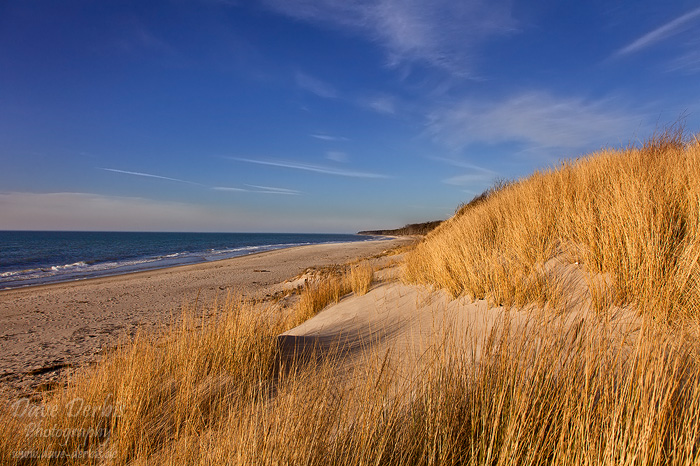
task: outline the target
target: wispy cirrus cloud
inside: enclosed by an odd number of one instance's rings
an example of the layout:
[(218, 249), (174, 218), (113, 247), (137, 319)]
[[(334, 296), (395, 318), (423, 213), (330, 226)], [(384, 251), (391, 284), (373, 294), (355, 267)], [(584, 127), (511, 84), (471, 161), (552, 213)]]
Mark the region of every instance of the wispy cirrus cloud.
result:
[(301, 72), (297, 72), (295, 75), (295, 83), (302, 89), (323, 98), (332, 99), (338, 98), (339, 93), (333, 86), (321, 80)]
[(467, 170), (467, 172), (444, 179), (442, 183), (458, 186), (479, 186), (491, 183), (498, 175), (498, 173), (490, 169), (471, 163), (460, 160), (440, 157), (431, 157), (431, 159), (460, 169)]
[(253, 188), (259, 193), (273, 194), (290, 195), (300, 195), (301, 193), (300, 191), (291, 189), (275, 187), (256, 185), (246, 185)]
[(216, 186), (210, 187), (203, 184), (185, 180), (146, 173), (122, 170), (107, 168), (98, 168), (101, 170), (134, 176), (158, 179), (189, 184), (211, 189), (215, 191), (232, 192), (241, 192), (259, 194), (275, 194), (298, 195), (302, 193), (296, 190), (284, 188), (280, 188), (265, 186), (247, 185), (250, 189), (238, 187)]
[(217, 186), (210, 188), (213, 190), (227, 192), (238, 192), (260, 194), (269, 194), (292, 195), (298, 195), (302, 194), (301, 191), (291, 189), (275, 187), (254, 185), (245, 185), (249, 188)]
[(687, 47), (687, 51), (679, 56), (670, 61), (667, 67), (667, 71), (672, 72), (681, 72), (687, 74), (693, 74), (700, 73), (700, 40), (696, 40), (689, 43)]
[(200, 183), (169, 177), (153, 174), (116, 169), (110, 168), (96, 167), (100, 170), (116, 173), (129, 175), (134, 176), (150, 178), (159, 179), (176, 182), (189, 184), (196, 185), (202, 185)]
[(387, 95), (378, 95), (367, 99), (363, 102), (367, 107), (376, 112), (381, 114), (390, 115), (395, 115), (397, 111), (397, 101), (394, 97)]
[(350, 140), (346, 137), (340, 136), (336, 136), (320, 133), (316, 133), (314, 134), (310, 134), (310, 137), (324, 141), (341, 142), (349, 141)]
[(344, 163), (348, 162), (349, 157), (346, 153), (339, 151), (327, 151), (325, 155), (327, 159), (335, 162)]
[(215, 191), (232, 192), (246, 192), (249, 190), (243, 189), (245, 188), (233, 187), (220, 186), (217, 186), (210, 188)]
[(255, 159), (232, 157), (227, 157), (228, 159), (236, 161), (260, 165), (291, 169), (312, 172), (321, 174), (357, 178), (373, 178), (377, 179), (384, 178), (389, 178), (389, 176), (375, 173), (349, 170), (338, 168), (293, 161), (282, 161)]
[(261, 0), (269, 9), (285, 15), (307, 21), (340, 27), (364, 36), (369, 40), (379, 43), (386, 53), (389, 66), (418, 62), (443, 69), (455, 74), (465, 76), (471, 75), (475, 50), (483, 41), (493, 37), (513, 33), (516, 29), (516, 23), (510, 12), (510, 2), (506, 0), (485, 1), (481, 0), (432, 0), (381, 0), (370, 2), (363, 0)]
[(433, 160), (450, 165), (454, 167), (492, 174), (495, 175), (498, 173), (494, 171), (477, 165), (472, 163), (461, 160), (442, 157), (430, 157), (431, 160)]
[(625, 46), (615, 52), (614, 56), (620, 56), (632, 54), (640, 51), (666, 39), (674, 35), (678, 34), (691, 27), (692, 23), (700, 18), (700, 7), (693, 10), (672, 20), (665, 24), (647, 33)]
[(545, 92), (531, 92), (512, 96), (500, 101), (467, 99), (437, 107), (428, 114), (427, 131), (435, 141), (454, 149), (461, 149), (473, 143), (495, 144), (512, 142), (524, 144), (527, 148), (550, 149), (554, 148), (575, 149), (589, 148), (593, 145), (600, 145), (619, 142), (620, 135), (632, 135), (644, 119), (636, 113), (622, 110), (620, 104), (610, 100), (590, 100), (574, 97), (558, 97)]

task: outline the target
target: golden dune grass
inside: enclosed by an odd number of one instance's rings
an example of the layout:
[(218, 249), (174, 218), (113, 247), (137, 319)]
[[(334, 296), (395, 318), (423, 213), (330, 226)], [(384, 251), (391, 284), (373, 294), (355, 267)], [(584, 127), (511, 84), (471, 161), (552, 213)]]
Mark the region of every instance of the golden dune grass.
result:
[[(188, 464), (351, 464), (473, 464), (525, 465), (530, 464), (695, 464), (700, 458), (700, 377), (697, 342), (647, 327), (629, 349), (606, 337), (603, 327), (576, 327), (564, 332), (554, 324), (541, 324), (534, 334), (510, 332), (507, 316), (490, 335), (445, 333), (442, 343), (430, 349), (421, 378), (409, 389), (380, 365), (360, 368), (353, 390), (346, 390), (333, 379), (334, 357), (280, 371), (274, 334), (286, 328), (284, 321), (231, 301), (220, 307), (217, 318), (202, 327), (199, 319), (188, 319), (159, 338), (140, 337), (74, 379), (68, 387), (45, 399), (46, 416), (29, 419), (8, 412), (3, 422), (2, 445), (3, 464), (90, 464), (90, 458), (37, 459), (18, 461), (13, 455), (21, 451), (94, 454), (93, 464)], [(43, 429), (64, 434), (53, 439), (27, 434), (27, 422), (40, 421)], [(475, 342), (481, 343), (483, 352), (479, 359), (469, 350)], [(79, 398), (81, 410), (70, 407)]]
[(367, 262), (365, 261), (351, 267), (349, 280), (350, 279), (352, 291), (356, 295), (363, 295), (367, 293), (373, 281), (374, 273), (372, 266)]
[(685, 143), (679, 130), (655, 138), (642, 147), (623, 150), (604, 150), (590, 156), (541, 172), (505, 187), (474, 207), (463, 210), (427, 237), (406, 259), (406, 280), (446, 288), (451, 294), (490, 299), (498, 304), (520, 305), (551, 300), (552, 285), (542, 266), (550, 259), (563, 253), (573, 262), (581, 264), (591, 277), (603, 276), (607, 279), (591, 281), (591, 290), (599, 304), (633, 305), (663, 321), (671, 321), (679, 317), (697, 318), (700, 302), (700, 239), (700, 143), (697, 138)]

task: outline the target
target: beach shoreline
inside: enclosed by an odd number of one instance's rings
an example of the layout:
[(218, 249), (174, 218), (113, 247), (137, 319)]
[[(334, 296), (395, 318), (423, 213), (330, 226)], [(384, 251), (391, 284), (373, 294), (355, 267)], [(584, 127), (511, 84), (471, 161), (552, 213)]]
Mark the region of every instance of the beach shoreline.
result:
[(118, 275), (0, 290), (0, 395), (13, 397), (29, 393), (44, 385), (52, 384), (67, 371), (94, 362), (105, 348), (113, 347), (121, 339), (131, 337), (138, 331), (150, 332), (162, 328), (178, 318), (183, 307), (204, 306), (231, 293), (254, 299), (263, 299), (284, 290), (284, 283), (311, 267), (325, 267), (379, 254), (394, 247), (410, 243), (408, 238), (371, 241), (309, 245), (267, 251), (221, 260), (127, 273)]
[[(200, 266), (206, 268), (210, 265), (238, 259), (271, 253), (278, 251), (308, 247), (318, 246), (347, 245), (353, 244), (355, 242), (331, 242), (327, 243), (308, 244), (280, 247), (253, 252), (231, 257), (189, 263), (185, 263), (170, 265), (158, 265), (148, 268), (137, 269), (124, 271), (107, 272), (103, 274), (86, 277), (76, 278), (69, 278), (63, 279), (59, 278), (55, 281), (49, 281), (42, 283), (33, 283), (26, 285), (10, 286), (0, 287), (0, 295), (6, 292), (24, 290), (34, 290), (41, 289), (58, 285), (67, 285), (73, 283), (85, 283), (102, 280), (110, 281), (115, 278), (123, 276), (138, 276), (141, 274), (151, 274), (155, 272), (167, 270), (191, 267), (195, 270)], [(359, 241), (358, 242), (368, 242), (377, 241), (381, 242), (395, 240), (405, 240), (410, 237), (386, 236), (371, 240)]]
[(338, 244), (347, 242), (380, 240), (387, 238), (341, 234), (228, 233), (90, 232), (0, 231), (0, 242), (6, 242), (7, 247), (0, 251), (0, 291), (4, 290), (114, 276), (181, 266), (200, 264), (293, 247), (318, 244)]

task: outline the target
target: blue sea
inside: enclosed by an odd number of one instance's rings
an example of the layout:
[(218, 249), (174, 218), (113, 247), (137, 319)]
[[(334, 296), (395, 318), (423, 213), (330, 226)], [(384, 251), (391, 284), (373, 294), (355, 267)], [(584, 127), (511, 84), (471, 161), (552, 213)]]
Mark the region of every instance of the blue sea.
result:
[(303, 245), (376, 240), (376, 237), (341, 234), (279, 234), (257, 233), (166, 233), (122, 232), (58, 232), (36, 231), (0, 231), (0, 289), (67, 281), (219, 260), (260, 252)]

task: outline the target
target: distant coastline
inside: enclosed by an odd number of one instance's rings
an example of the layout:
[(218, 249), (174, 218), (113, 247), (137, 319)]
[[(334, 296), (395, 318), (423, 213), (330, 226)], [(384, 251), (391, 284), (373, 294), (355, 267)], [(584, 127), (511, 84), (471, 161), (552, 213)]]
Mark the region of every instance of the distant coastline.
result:
[(403, 227), (397, 229), (375, 230), (371, 230), (361, 231), (357, 233), (358, 235), (371, 236), (406, 236), (425, 235), (440, 225), (444, 221), (440, 220), (413, 224), (408, 224)]

